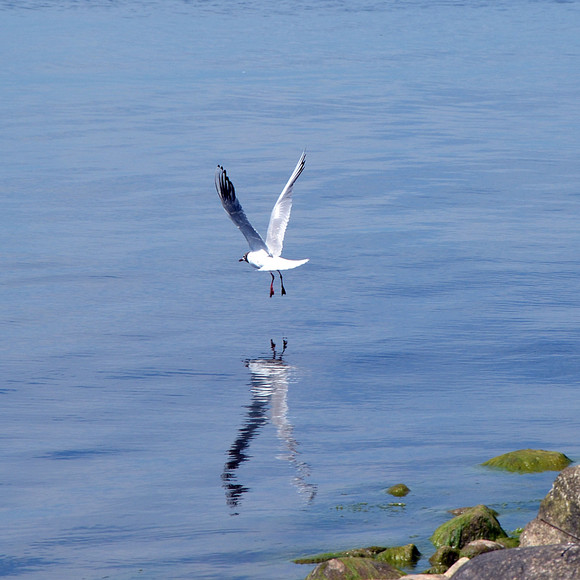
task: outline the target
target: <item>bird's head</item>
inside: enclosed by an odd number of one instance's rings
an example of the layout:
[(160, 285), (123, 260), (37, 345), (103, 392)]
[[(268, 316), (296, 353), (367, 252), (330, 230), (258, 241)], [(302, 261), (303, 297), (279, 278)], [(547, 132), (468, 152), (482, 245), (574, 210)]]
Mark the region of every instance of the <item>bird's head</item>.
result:
[(249, 252), (246, 252), (243, 256), (243, 257), (239, 259), (239, 262), (244, 262), (242, 261), (248, 262), (248, 256)]

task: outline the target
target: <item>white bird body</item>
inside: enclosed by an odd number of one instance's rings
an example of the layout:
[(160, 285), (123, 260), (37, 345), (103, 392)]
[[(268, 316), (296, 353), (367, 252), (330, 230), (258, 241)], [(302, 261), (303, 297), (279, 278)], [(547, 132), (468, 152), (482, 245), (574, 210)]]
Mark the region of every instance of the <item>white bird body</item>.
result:
[(302, 265), (309, 261), (309, 259), (295, 260), (286, 259), (279, 256), (272, 256), (264, 250), (259, 250), (254, 252), (248, 252), (246, 260), (249, 263), (260, 271), (275, 271), (292, 269)]
[(277, 271), (280, 275), (282, 294), (286, 293), (283, 284), (281, 270), (289, 270), (305, 264), (310, 259), (294, 260), (285, 259), (281, 257), (284, 237), (290, 216), (292, 204), (292, 193), (294, 184), (304, 169), (306, 153), (303, 152), (291, 176), (276, 202), (272, 211), (265, 243), (260, 235), (249, 222), (235, 194), (235, 188), (221, 165), (217, 165), (215, 180), (216, 189), (226, 213), (243, 234), (251, 249), (239, 260), (247, 262), (260, 271), (271, 271), (272, 279), (270, 290), (270, 296), (274, 295), (273, 284), (274, 276), (272, 272)]

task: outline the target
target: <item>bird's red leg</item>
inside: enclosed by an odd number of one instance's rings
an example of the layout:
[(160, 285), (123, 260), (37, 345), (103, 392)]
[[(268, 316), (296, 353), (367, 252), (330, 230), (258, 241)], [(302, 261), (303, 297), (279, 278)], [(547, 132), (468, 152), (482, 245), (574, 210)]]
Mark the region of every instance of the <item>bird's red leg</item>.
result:
[(281, 288), (281, 293), (282, 295), (286, 295), (286, 292), (283, 283), (283, 278), (281, 273), (278, 269), (279, 276), (280, 274)]
[(274, 294), (274, 290), (273, 286), (274, 280), (275, 278), (273, 273), (271, 271), (271, 277), (272, 277), (270, 289), (270, 296), (271, 298)]

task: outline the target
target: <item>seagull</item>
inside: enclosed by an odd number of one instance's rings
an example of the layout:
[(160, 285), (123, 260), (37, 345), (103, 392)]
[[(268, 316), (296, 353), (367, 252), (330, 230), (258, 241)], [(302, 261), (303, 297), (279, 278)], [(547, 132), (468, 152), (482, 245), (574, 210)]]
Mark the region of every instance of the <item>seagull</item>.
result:
[(260, 271), (267, 271), (271, 273), (270, 297), (274, 296), (274, 271), (279, 272), (282, 296), (286, 294), (281, 271), (296, 268), (306, 263), (310, 259), (294, 260), (285, 259), (281, 257), (284, 237), (290, 216), (292, 204), (292, 193), (294, 184), (302, 172), (305, 165), (306, 153), (303, 152), (292, 174), (277, 200), (271, 214), (265, 243), (260, 235), (249, 222), (235, 193), (234, 187), (222, 166), (218, 164), (215, 175), (215, 181), (216, 189), (225, 210), (233, 222), (240, 230), (248, 242), (250, 249), (239, 261), (248, 263)]

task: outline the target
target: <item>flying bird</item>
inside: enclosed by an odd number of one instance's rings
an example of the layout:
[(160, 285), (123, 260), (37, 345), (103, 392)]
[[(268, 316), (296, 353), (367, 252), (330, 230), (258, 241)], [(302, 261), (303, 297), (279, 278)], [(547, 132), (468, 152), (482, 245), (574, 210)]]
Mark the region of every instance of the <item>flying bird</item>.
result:
[(271, 214), (265, 243), (260, 235), (249, 222), (235, 193), (235, 189), (224, 168), (218, 164), (215, 175), (215, 181), (216, 189), (225, 210), (233, 222), (240, 230), (248, 242), (250, 249), (239, 261), (245, 261), (260, 271), (267, 271), (271, 273), (270, 297), (274, 296), (274, 271), (279, 272), (282, 296), (286, 294), (281, 270), (289, 270), (305, 264), (310, 259), (294, 260), (285, 259), (281, 257), (284, 237), (290, 216), (292, 204), (292, 193), (294, 184), (304, 169), (306, 153), (303, 152), (292, 174), (277, 200)]

